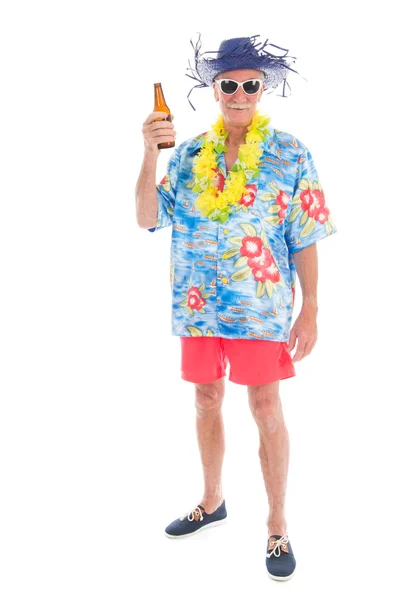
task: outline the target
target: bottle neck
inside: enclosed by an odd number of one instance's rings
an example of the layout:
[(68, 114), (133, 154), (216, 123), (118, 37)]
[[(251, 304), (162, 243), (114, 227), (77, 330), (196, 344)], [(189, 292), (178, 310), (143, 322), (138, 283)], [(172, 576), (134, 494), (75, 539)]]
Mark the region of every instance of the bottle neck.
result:
[(155, 84), (154, 89), (154, 108), (158, 110), (169, 112), (169, 110), (164, 97), (163, 91), (161, 85)]

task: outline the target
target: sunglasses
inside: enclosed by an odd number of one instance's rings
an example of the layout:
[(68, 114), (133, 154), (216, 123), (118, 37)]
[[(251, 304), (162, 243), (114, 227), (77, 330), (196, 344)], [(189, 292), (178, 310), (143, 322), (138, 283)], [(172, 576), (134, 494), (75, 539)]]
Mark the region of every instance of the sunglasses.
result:
[(234, 80), (230, 79), (215, 79), (214, 81), (218, 86), (222, 92), (227, 95), (231, 95), (237, 92), (240, 86), (247, 95), (253, 95), (257, 93), (265, 82), (261, 79), (255, 79), (247, 80), (243, 82), (238, 82)]

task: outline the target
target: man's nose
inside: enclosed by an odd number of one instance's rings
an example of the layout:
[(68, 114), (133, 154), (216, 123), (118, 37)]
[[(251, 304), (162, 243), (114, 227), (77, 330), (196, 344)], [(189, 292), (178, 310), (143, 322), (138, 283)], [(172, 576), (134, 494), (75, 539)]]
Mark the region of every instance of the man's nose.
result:
[(247, 96), (244, 91), (242, 87), (240, 85), (237, 90), (233, 96), (236, 101), (239, 102), (243, 102), (248, 100)]

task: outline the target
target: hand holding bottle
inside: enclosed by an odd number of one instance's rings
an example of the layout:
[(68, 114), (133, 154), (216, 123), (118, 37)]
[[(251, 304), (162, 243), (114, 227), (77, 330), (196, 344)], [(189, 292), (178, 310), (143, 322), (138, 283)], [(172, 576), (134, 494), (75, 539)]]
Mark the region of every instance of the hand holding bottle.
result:
[[(158, 144), (165, 143), (171, 144), (172, 148), (175, 144), (176, 131), (172, 122), (174, 116), (161, 111), (156, 111), (149, 114), (143, 125), (142, 131), (144, 139), (145, 151), (146, 153), (158, 156), (161, 150), (158, 146)], [(166, 120), (167, 118), (172, 120)]]

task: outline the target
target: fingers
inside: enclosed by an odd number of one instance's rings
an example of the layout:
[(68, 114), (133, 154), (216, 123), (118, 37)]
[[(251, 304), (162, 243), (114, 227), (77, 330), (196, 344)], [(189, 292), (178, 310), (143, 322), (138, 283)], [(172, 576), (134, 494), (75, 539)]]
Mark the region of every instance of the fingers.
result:
[(143, 133), (150, 133), (155, 131), (163, 134), (168, 134), (175, 133), (174, 131), (175, 127), (174, 124), (168, 121), (161, 120), (157, 121), (159, 120), (151, 122), (150, 124), (144, 124), (142, 129)]
[(168, 113), (160, 111), (155, 111), (151, 113), (150, 113), (144, 122), (143, 126), (144, 125), (152, 123), (156, 119), (166, 119), (168, 115)]
[(174, 118), (172, 114), (170, 115), (171, 121), (167, 120), (168, 114), (164, 112), (157, 111), (150, 114), (146, 119), (143, 124), (143, 129), (147, 129), (161, 126), (161, 127), (165, 126), (168, 128), (175, 128), (172, 122), (173, 118)]
[(305, 345), (305, 341), (299, 336), (298, 338), (296, 352), (292, 359), (292, 363), (298, 361), (302, 359), (304, 355)]
[(292, 359), (292, 362), (300, 361), (308, 355), (310, 354), (316, 343), (316, 338), (310, 338), (303, 336), (300, 334), (297, 339), (298, 339), (297, 345), (296, 352)]
[(143, 124), (142, 132), (144, 138), (145, 148), (153, 153), (159, 154), (158, 144), (166, 142), (175, 142), (176, 134), (174, 125), (172, 122), (173, 116), (171, 113), (171, 121), (165, 120), (169, 114), (161, 111), (153, 111), (146, 119)]

